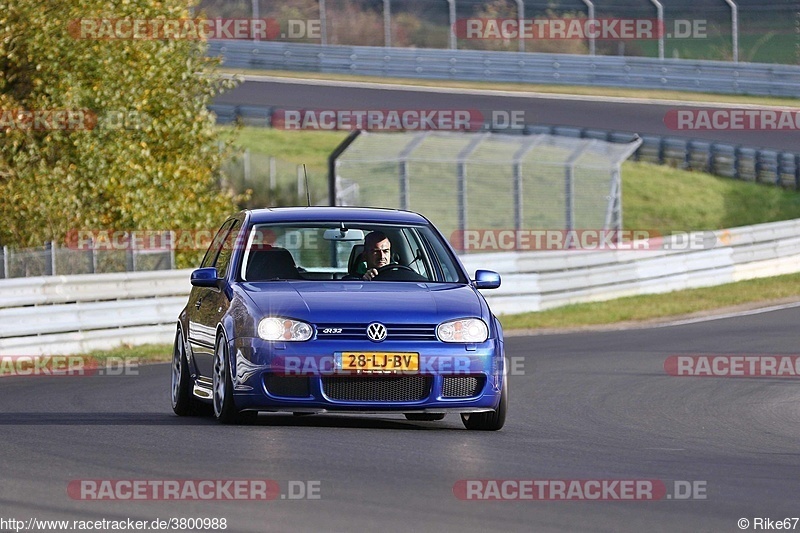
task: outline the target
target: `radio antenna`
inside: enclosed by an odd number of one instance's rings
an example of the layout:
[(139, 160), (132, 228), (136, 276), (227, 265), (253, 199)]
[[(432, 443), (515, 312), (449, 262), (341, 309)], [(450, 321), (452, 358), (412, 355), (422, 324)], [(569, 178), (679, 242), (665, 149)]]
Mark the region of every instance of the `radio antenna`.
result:
[(303, 167), (305, 179), (305, 185), (307, 200), (307, 206), (311, 208), (310, 199), (310, 193), (308, 183), (308, 177), (305, 164), (303, 164)]

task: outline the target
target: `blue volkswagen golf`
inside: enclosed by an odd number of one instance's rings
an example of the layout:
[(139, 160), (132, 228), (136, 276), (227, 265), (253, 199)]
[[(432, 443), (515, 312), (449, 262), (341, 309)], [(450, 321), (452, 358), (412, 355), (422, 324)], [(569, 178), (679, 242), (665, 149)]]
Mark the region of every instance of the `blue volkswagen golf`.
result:
[(477, 289), (492, 289), (501, 285), (498, 273), (479, 269), (471, 279), (446, 239), (424, 216), (411, 212), (376, 208), (308, 207), (241, 211), (224, 222), (213, 240), (199, 268), (191, 273), (192, 292), (178, 320), (173, 355), (171, 389), (173, 411), (179, 415), (194, 415), (204, 403), (212, 405), (215, 418), (224, 423), (252, 422), (259, 412), (323, 413), (327, 412), (398, 413), (413, 421), (439, 421), (448, 413), (458, 413), (467, 429), (498, 430), (504, 425), (508, 400), (502, 327)]

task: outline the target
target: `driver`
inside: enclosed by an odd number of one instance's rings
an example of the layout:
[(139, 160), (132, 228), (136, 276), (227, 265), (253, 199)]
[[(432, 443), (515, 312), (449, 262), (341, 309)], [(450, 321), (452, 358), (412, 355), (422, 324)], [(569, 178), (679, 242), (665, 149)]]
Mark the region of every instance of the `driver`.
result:
[(391, 261), (391, 243), (386, 234), (380, 231), (373, 231), (366, 236), (364, 242), (364, 251), (366, 262), (360, 265), (364, 270), (362, 280), (371, 280), (378, 275), (378, 269), (385, 266), (389, 265)]

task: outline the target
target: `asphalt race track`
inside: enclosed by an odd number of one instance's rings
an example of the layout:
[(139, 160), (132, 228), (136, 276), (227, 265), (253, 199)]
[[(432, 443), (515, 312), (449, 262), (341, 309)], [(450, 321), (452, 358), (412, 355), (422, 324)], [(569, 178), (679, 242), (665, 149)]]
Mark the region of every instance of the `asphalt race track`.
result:
[[(471, 94), (467, 92), (417, 90), (409, 88), (378, 88), (358, 86), (348, 86), (342, 82), (336, 83), (292, 81), (286, 78), (272, 78), (271, 81), (246, 81), (235, 89), (218, 97), (215, 103), (274, 106), (287, 109), (358, 109), (362, 110), (399, 109), (480, 110), (484, 117), (490, 117), (492, 111), (523, 111), (526, 124), (560, 125), (647, 134), (663, 135), (738, 144), (748, 147), (795, 151), (800, 143), (800, 130), (760, 131), (689, 131), (671, 130), (664, 124), (664, 117), (671, 110), (686, 108), (689, 104), (676, 102), (662, 103), (645, 103), (635, 100), (606, 100), (590, 96), (578, 97), (539, 96), (520, 94)], [(708, 103), (700, 106), (729, 108), (734, 106)]]
[[(140, 366), (138, 375), (78, 377), (13, 377), (0, 379), (0, 423), (2, 430), (0, 518), (81, 520), (164, 519), (174, 517), (227, 518), (227, 532), (287, 531), (738, 531), (737, 519), (800, 517), (800, 453), (800, 388), (793, 378), (740, 378), (676, 377), (665, 374), (664, 360), (672, 354), (796, 354), (800, 306), (765, 313), (659, 328), (507, 338), (507, 353), (518, 369), (511, 379), (510, 416), (503, 431), (493, 433), (469, 432), (453, 414), (440, 422), (409, 422), (401, 417), (261, 414), (255, 426), (225, 427), (208, 418), (178, 418), (169, 407), (169, 365)], [(276, 481), (285, 496), (291, 482), (319, 481), (319, 499), (255, 501), (89, 501), (71, 498), (66, 490), (72, 480), (268, 479)], [(641, 501), (463, 501), (453, 494), (459, 480), (661, 480), (672, 496), (675, 479), (704, 486), (705, 499)]]

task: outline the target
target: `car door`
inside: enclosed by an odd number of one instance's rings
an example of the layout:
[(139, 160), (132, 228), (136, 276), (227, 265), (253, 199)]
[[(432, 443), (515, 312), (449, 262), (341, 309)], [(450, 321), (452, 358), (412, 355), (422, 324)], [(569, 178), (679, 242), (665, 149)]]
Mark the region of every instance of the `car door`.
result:
[[(203, 376), (209, 377), (212, 375), (214, 346), (217, 326), (221, 314), (217, 312), (221, 291), (218, 287), (193, 287), (190, 296), (188, 306), (188, 337), (197, 371)], [(219, 279), (225, 275), (220, 271), (218, 264), (221, 253), (229, 235), (236, 232), (231, 230), (238, 220), (230, 219), (224, 223), (214, 238), (203, 260), (201, 267), (217, 267)]]

